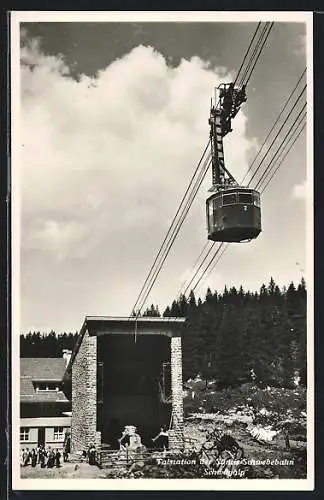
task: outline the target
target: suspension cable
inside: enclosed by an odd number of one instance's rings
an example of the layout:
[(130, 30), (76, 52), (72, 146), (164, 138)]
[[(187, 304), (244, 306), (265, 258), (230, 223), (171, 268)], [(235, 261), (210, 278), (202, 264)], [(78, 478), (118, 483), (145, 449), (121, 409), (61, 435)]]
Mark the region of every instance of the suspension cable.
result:
[[(252, 45), (261, 24), (259, 22), (255, 31), (244, 58), (236, 78), (234, 85), (239, 78), (241, 86), (246, 78), (248, 83), (256, 64), (259, 59), (264, 46), (267, 39), (274, 24), (273, 22), (269, 26), (269, 22), (264, 26), (257, 42), (255, 46), (245, 69), (240, 79), (239, 74), (241, 71), (250, 49)], [(214, 247), (216, 243), (213, 242), (204, 258), (196, 270), (188, 285), (187, 282), (183, 284), (178, 292), (178, 296), (182, 294), (186, 294), (195, 277), (196, 277), (199, 271), (209, 256)], [(222, 246), (220, 245), (216, 251), (215, 258)], [(203, 250), (200, 255), (202, 255), (206, 246), (206, 244)], [(196, 260), (199, 262), (200, 257)], [(197, 265), (195, 263), (194, 267)], [(184, 289), (184, 292), (181, 291)]]
[[(290, 145), (288, 149), (283, 156), (275, 169), (265, 185), (264, 186), (261, 192), (262, 195), (268, 187), (268, 186), (275, 175), (284, 161), (295, 144), (303, 131), (306, 125), (305, 121), (295, 137), (293, 141)], [(202, 278), (198, 281), (193, 289), (193, 292), (197, 287), (199, 288), (204, 280), (210, 275), (215, 268), (224, 253), (228, 247), (230, 243), (226, 243), (225, 247), (219, 256), (219, 257), (212, 267), (211, 267), (206, 275), (201, 277)], [(209, 269), (207, 267), (207, 269), (205, 271)]]
[(248, 174), (251, 170), (253, 166), (258, 158), (263, 148), (267, 142), (273, 130), (274, 130), (280, 119), (287, 107), (292, 97), (299, 85), (302, 79), (306, 72), (306, 68), (305, 68), (301, 75), (292, 91), (290, 92), (289, 96), (281, 110), (277, 118), (264, 140), (258, 152), (253, 161), (249, 167), (241, 182), (241, 184), (243, 184)]
[(141, 289), (137, 299), (132, 309), (132, 313), (136, 309), (144, 290), (150, 278), (154, 268), (162, 252), (164, 246), (172, 230), (179, 213), (186, 197), (192, 185), (201, 164), (209, 147), (210, 142), (209, 140), (205, 148), (196, 168), (193, 175), (183, 196), (179, 206), (169, 228), (163, 241), (151, 267), (143, 285)]
[(151, 290), (155, 283), (159, 273), (166, 259), (173, 244), (178, 233), (191, 206), (198, 191), (208, 169), (210, 164), (210, 159), (207, 157), (205, 169), (202, 174), (194, 189), (194, 193), (188, 201), (183, 213), (174, 230), (171, 241), (169, 242), (165, 253), (160, 262), (158, 267), (155, 271), (155, 273), (152, 278), (152, 280), (141, 304), (140, 311), (143, 306)]
[[(186, 197), (190, 189), (202, 161), (209, 146), (209, 141), (185, 193), (180, 204), (169, 229), (151, 267), (148, 275), (143, 285), (136, 301), (132, 309), (130, 317), (135, 313), (137, 318), (154, 284), (166, 258), (177, 235), (186, 216), (185, 210), (188, 206), (190, 208), (207, 171), (210, 164), (207, 165), (207, 169), (202, 168), (195, 185), (188, 197), (185, 207), (179, 221), (174, 225)], [(256, 29), (245, 55), (235, 81), (238, 79), (240, 71), (241, 71), (250, 49), (256, 36), (258, 30), (261, 23), (259, 23)], [(249, 69), (251, 66), (251, 62), (256, 52), (255, 48), (247, 66)], [(173, 232), (167, 245), (167, 249), (163, 249), (172, 230)], [(146, 286), (148, 286), (148, 290), (145, 295), (144, 299), (140, 300), (144, 293), (144, 291)], [(257, 59), (258, 60), (264, 45), (266, 38), (258, 54)], [(260, 45), (262, 36), (261, 34), (257, 43), (257, 48)], [(253, 68), (250, 72), (249, 79), (256, 64), (254, 60)], [(141, 305), (138, 309), (137, 314), (135, 311), (140, 301), (141, 301)], [(158, 268), (153, 272), (153, 269), (158, 264)], [(161, 258), (160, 263), (157, 264), (159, 258)], [(262, 34), (265, 33), (265, 29), (263, 29)], [(244, 75), (246, 75), (246, 68), (244, 71)], [(164, 256), (161, 255), (164, 250)], [(151, 279), (150, 286), (148, 284)]]
[(271, 176), (268, 180), (267, 182), (262, 189), (261, 194), (263, 194), (266, 189), (273, 178), (274, 176), (277, 172), (285, 159), (295, 144), (298, 139), (305, 128), (306, 124), (306, 122), (305, 121), (302, 125), (302, 126), (295, 138), (291, 144), (289, 148), (284, 155), (278, 164), (276, 168), (273, 172)]
[[(286, 141), (288, 143), (284, 146), (283, 151), (288, 144), (292, 138), (291, 136), (288, 141), (287, 140), (288, 135), (292, 135), (295, 133), (302, 122), (301, 120), (295, 128), (295, 126), (299, 119), (301, 115), (303, 120), (307, 113), (302, 114), (307, 105), (305, 104), (294, 121), (271, 160), (266, 169), (265, 172), (269, 172), (271, 170), (271, 166), (283, 145)], [(224, 245), (223, 241), (219, 246), (216, 252), (210, 260), (207, 265), (203, 273), (198, 280), (193, 288), (193, 292), (197, 288), (200, 283), (211, 273), (229, 245), (229, 243), (226, 244), (221, 254), (212, 268), (210, 266), (212, 265), (220, 250)], [(304, 122), (302, 127), (299, 131), (289, 148), (284, 155), (277, 166), (277, 167), (268, 181), (263, 188), (262, 194), (278, 170), (300, 135), (305, 126)], [(206, 275), (206, 274), (210, 268), (210, 272)], [(259, 188), (256, 185), (254, 189)]]
[(300, 93), (297, 98), (293, 106), (284, 121), (277, 133), (271, 144), (260, 162), (257, 168), (254, 172), (249, 182), (249, 186), (250, 185), (259, 170), (265, 159), (269, 153), (273, 145), (287, 122), (293, 111), (296, 107), (298, 103), (305, 91), (307, 85), (305, 83), (305, 85)]
[(247, 77), (246, 76), (245, 84), (247, 85), (250, 79), (259, 58), (262, 52), (264, 46), (266, 42), (273, 27), (274, 23), (275, 22), (272, 22), (269, 27), (261, 46), (260, 50), (257, 56), (249, 73)]
[(240, 84), (241, 86), (244, 82), (248, 71), (251, 66), (253, 58), (256, 56), (257, 50), (260, 44), (260, 40), (262, 39), (267, 28), (267, 25), (266, 25), (262, 27), (261, 35), (259, 35), (259, 37), (254, 48), (253, 49), (252, 54), (240, 79)]
[[(212, 257), (209, 262), (200, 278), (198, 280), (193, 288), (193, 292), (194, 291), (198, 288), (211, 272), (219, 261), (227, 249), (229, 245), (229, 243), (221, 242), (223, 243), (220, 243), (218, 248), (216, 252)], [(215, 262), (215, 264), (214, 261), (221, 249), (222, 251)], [(214, 262), (214, 264), (214, 265), (211, 269), (211, 267)], [(205, 274), (208, 273), (207, 275)]]
[[(274, 160), (279, 153), (284, 143), (289, 135), (290, 135), (293, 128), (298, 121), (305, 109), (307, 104), (305, 103), (299, 112), (293, 123), (290, 127), (284, 138), (281, 143), (278, 147), (270, 162), (255, 186), (255, 189), (259, 189), (259, 187), (262, 182), (266, 176), (271, 164), (272, 164)], [(303, 115), (306, 116), (306, 114)]]
[[(281, 158), (279, 156), (283, 154), (285, 149), (289, 146), (289, 142), (292, 140), (294, 135), (300, 126), (300, 125), (305, 124), (306, 112), (303, 113), (304, 107), (300, 112), (294, 123), (291, 127), (286, 136), (287, 139), (282, 141), (276, 153), (269, 164), (262, 177), (259, 181), (256, 189), (262, 189), (262, 182), (266, 181), (263, 185), (267, 184), (266, 179), (273, 170), (275, 163), (273, 163), (275, 156), (279, 155), (276, 160), (277, 161)], [(290, 135), (289, 140), (287, 137)]]
[(240, 73), (243, 67), (249, 52), (254, 40), (261, 25), (261, 22), (259, 22), (256, 28), (252, 38), (249, 45), (242, 62), (240, 67), (237, 73), (237, 75), (234, 81), (234, 87), (237, 82), (239, 78)]
[[(209, 249), (207, 256), (208, 256), (211, 249), (214, 246), (215, 242), (211, 243), (208, 239), (203, 248), (195, 262), (193, 266), (192, 265), (192, 270), (194, 270), (199, 263), (202, 256), (206, 250), (208, 247)], [(187, 290), (187, 283), (190, 278), (190, 277), (186, 279), (180, 288), (177, 294), (177, 297), (181, 297), (179, 296), (186, 294), (182, 291), (185, 289)], [(205, 255), (205, 257), (204, 260), (206, 257)]]
[[(282, 146), (285, 142), (287, 138), (292, 132), (294, 127), (301, 115), (307, 104), (305, 104), (298, 114), (297, 117), (287, 133), (279, 147), (273, 156), (270, 162), (267, 167), (264, 171), (262, 175), (254, 189), (258, 189), (258, 187), (266, 177), (271, 169), (274, 161), (280, 150)], [(304, 88), (297, 98), (293, 106), (288, 114), (271, 144), (268, 149), (266, 153), (263, 157), (257, 169), (249, 183), (249, 186), (252, 181), (256, 173), (260, 168), (266, 157), (269, 153), (280, 132), (287, 123), (292, 113), (300, 99), (302, 94), (305, 90), (306, 86)], [(283, 113), (287, 106), (291, 98), (299, 84), (306, 70), (302, 74), (298, 81), (296, 85), (290, 94), (284, 106), (262, 145), (254, 160), (250, 166), (247, 173), (248, 173), (251, 169), (255, 161), (271, 133), (274, 129), (279, 120), (279, 118)], [(196, 271), (188, 286), (187, 285), (185, 294), (191, 284), (208, 257), (215, 244), (214, 243)], [(221, 243), (212, 258), (209, 262), (205, 269), (206, 272), (208, 268), (212, 263), (218, 254), (223, 245)], [(202, 276), (198, 280), (194, 288), (195, 289), (203, 277), (205, 273), (205, 271)], [(227, 244), (226, 248), (229, 246)]]

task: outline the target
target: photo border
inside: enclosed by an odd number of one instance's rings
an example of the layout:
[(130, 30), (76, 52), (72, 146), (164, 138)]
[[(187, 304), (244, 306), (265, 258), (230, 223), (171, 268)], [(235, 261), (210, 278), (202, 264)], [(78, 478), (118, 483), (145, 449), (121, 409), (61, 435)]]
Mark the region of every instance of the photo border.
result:
[[(241, 22), (275, 20), (282, 20), (288, 22), (293, 18), (292, 23), (296, 19), (306, 14), (309, 20), (307, 26), (308, 49), (312, 53), (307, 56), (308, 63), (307, 72), (307, 110), (308, 114), (307, 127), (307, 150), (308, 164), (313, 156), (313, 132), (312, 123), (313, 81), (313, 32), (310, 39), (309, 29), (311, 12), (301, 13), (296, 12), (288, 13), (256, 11), (252, 13), (244, 11), (216, 12), (209, 12), (203, 13), (195, 11), (187, 13), (180, 13), (178, 18), (174, 20), (174, 12), (150, 12), (131, 12), (132, 17), (129, 21), (143, 21), (143, 15), (151, 14), (158, 22), (172, 21), (169, 16), (173, 16), (173, 21), (178, 22), (184, 20), (188, 21), (187, 14), (193, 22), (211, 21), (210, 15), (219, 17), (216, 22), (236, 22), (228, 16), (239, 15)], [(246, 487), (242, 488), (244, 482), (239, 483), (235, 480), (226, 479), (222, 480), (202, 479), (187, 480), (183, 479), (167, 480), (169, 488), (156, 483), (156, 487), (144, 488), (148, 491), (192, 491), (233, 491), (233, 487), (240, 486), (239, 491), (308, 491), (312, 491), (314, 484), (314, 454), (310, 447), (314, 448), (313, 435), (307, 447), (307, 462), (308, 478), (295, 480), (275, 479), (255, 480), (244, 480)], [(58, 479), (48, 480), (21, 479), (15, 476), (16, 466), (13, 459), (11, 470), (14, 488), (18, 491), (22, 485), (22, 490), (36, 490), (36, 482), (47, 489), (61, 492), (65, 488), (71, 492), (77, 490), (108, 491), (112, 492), (117, 491), (143, 491), (142, 487), (134, 489), (134, 479), (123, 479), (123, 483), (130, 482), (129, 487), (124, 487), (103, 488), (103, 480), (106, 486), (111, 481), (120, 485), (120, 481), (115, 479), (109, 480), (95, 479), (60, 480), (60, 485), (55, 485)], [(12, 40), (17, 45), (17, 22), (40, 22), (48, 20), (55, 22), (60, 17), (62, 22), (62, 12), (21, 11), (11, 13), (11, 21), (10, 26), (11, 32), (11, 81), (15, 81), (19, 64), (19, 56), (17, 59), (17, 52), (13, 45)], [(11, 192), (11, 222), (15, 232), (15, 240), (12, 245), (12, 266), (11, 271), (12, 283), (14, 290), (19, 289), (19, 277), (20, 273), (18, 256), (20, 251), (19, 235), (17, 231), (20, 210), (19, 195), (19, 178), (13, 168), (11, 172), (13, 188)], [(11, 338), (12, 342), (12, 380), (15, 398), (12, 402), (13, 418), (12, 422), (17, 422), (17, 414), (19, 414), (19, 388), (19, 363), (17, 363), (17, 351), (19, 355), (19, 318), (20, 314), (16, 301), (13, 297), (12, 308), (11, 327), (14, 334)], [(19, 137), (19, 98), (19, 86), (14, 89), (11, 87), (12, 95), (16, 95), (11, 101), (11, 112), (13, 145), (11, 151), (12, 164), (18, 164), (17, 149), (15, 145)], [(309, 373), (314, 359), (314, 346), (309, 341), (309, 324), (308, 327), (308, 385), (307, 410), (308, 420), (314, 421), (314, 373)], [(117, 21), (128, 13), (102, 11), (94, 13), (92, 18), (90, 11), (69, 12), (64, 11), (63, 15), (69, 14), (73, 16), (70, 22), (79, 22), (74, 17), (78, 15), (84, 18), (82, 22), (92, 22), (100, 14), (100, 21), (104, 22), (102, 18), (103, 13), (110, 16), (116, 14), (118, 18), (112, 20)], [(307, 271), (307, 281), (310, 287), (308, 291), (307, 320), (311, 322), (311, 332), (314, 332), (313, 287), (313, 277)], [(314, 229), (310, 221), (307, 228), (307, 254), (313, 253), (313, 234)], [(165, 483), (164, 479), (136, 479), (135, 484), (152, 482)], [(17, 436), (19, 432), (12, 427), (12, 443), (11, 450), (17, 445)], [(313, 203), (308, 203), (308, 221), (313, 220)], [(312, 190), (313, 182), (313, 176), (308, 167), (308, 189)], [(202, 488), (201, 484), (193, 485), (193, 481), (198, 482), (206, 481), (211, 487)], [(78, 481), (78, 488), (67, 488), (67, 483), (72, 482)], [(307, 263), (308, 271), (314, 265), (311, 258), (311, 264)], [(183, 482), (190, 482), (190, 488), (186, 488)], [(211, 486), (216, 480), (217, 489)], [(281, 18), (287, 15), (290, 20)], [(308, 425), (308, 437), (310, 437), (310, 430)], [(161, 15), (162, 19), (157, 20), (157, 16)], [(228, 486), (220, 487), (223, 482)], [(255, 18), (251, 19), (251, 14), (255, 14)], [(305, 488), (300, 487), (303, 481)], [(82, 16), (87, 13), (86, 19)], [(99, 483), (97, 487), (93, 482)], [(10, 220), (10, 212), (7, 219)], [(296, 488), (293, 487), (296, 480)], [(244, 19), (241, 18), (244, 13)]]

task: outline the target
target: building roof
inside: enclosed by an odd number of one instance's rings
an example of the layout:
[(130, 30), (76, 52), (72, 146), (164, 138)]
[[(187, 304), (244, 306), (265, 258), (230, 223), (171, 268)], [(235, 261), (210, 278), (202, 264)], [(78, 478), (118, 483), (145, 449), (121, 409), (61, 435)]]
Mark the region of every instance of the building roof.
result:
[(92, 321), (115, 322), (127, 322), (150, 323), (181, 323), (185, 322), (186, 318), (182, 317), (162, 317), (144, 316), (140, 316), (136, 318), (131, 316), (131, 317), (107, 316), (86, 316), (84, 320), (88, 322)]
[(25, 417), (20, 418), (20, 425), (27, 427), (51, 427), (58, 426), (67, 427), (71, 427), (71, 416), (65, 416), (45, 417), (30, 417), (32, 418)]
[(122, 317), (100, 316), (86, 316), (83, 327), (88, 329), (90, 335), (119, 333), (132, 334), (136, 328), (138, 334), (144, 333), (153, 334), (167, 334), (171, 336), (173, 333), (177, 334), (186, 320), (186, 318), (174, 317), (152, 317), (148, 316), (140, 317)]
[(55, 381), (62, 381), (66, 366), (66, 361), (62, 358), (20, 358), (20, 373), (21, 377), (27, 376), (32, 378), (32, 380), (37, 381), (48, 381), (46, 382)]
[(182, 317), (155, 317), (147, 316), (133, 317), (97, 316), (86, 316), (79, 334), (65, 373), (66, 378), (70, 372), (76, 355), (80, 347), (85, 332), (88, 331), (90, 336), (117, 334), (127, 335), (127, 334), (146, 335), (144, 334), (155, 335), (180, 336), (186, 318)]
[(68, 402), (68, 400), (62, 391), (44, 392), (36, 392), (33, 382), (56, 382), (58, 383), (62, 381), (66, 366), (66, 361), (62, 358), (20, 358), (20, 402), (29, 403), (39, 403), (50, 402), (54, 403), (59, 402)]

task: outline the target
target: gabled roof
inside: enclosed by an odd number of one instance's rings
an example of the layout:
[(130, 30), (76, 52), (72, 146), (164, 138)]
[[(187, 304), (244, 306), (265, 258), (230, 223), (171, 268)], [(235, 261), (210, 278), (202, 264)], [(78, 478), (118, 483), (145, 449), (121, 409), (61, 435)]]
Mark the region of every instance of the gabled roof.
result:
[(21, 377), (28, 376), (34, 381), (62, 381), (66, 366), (66, 361), (62, 358), (20, 358), (20, 373)]
[(44, 392), (36, 392), (33, 382), (40, 382), (44, 381), (49, 382), (61, 382), (65, 371), (66, 361), (62, 358), (20, 358), (20, 402), (27, 403), (39, 403), (50, 402), (54, 403), (59, 402), (68, 402), (68, 400), (62, 391)]

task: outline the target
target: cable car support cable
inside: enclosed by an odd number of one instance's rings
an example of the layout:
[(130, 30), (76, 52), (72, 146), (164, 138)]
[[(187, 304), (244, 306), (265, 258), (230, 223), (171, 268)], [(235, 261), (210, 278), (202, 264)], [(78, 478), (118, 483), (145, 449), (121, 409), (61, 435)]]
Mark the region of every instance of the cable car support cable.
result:
[[(203, 273), (196, 283), (192, 290), (193, 291), (200, 287), (202, 283), (211, 273), (213, 271), (230, 244), (228, 243), (225, 244), (221, 243), (218, 248), (216, 252), (206, 267)], [(271, 181), (288, 155), (291, 150), (303, 131), (307, 123), (301, 121), (295, 131), (295, 133), (301, 123), (303, 125), (298, 132), (290, 145), (288, 149), (280, 160), (268, 181), (264, 186), (261, 192), (263, 194)], [(214, 261), (217, 256), (219, 251), (224, 245), (223, 250), (216, 261), (215, 263)], [(306, 116), (304, 113), (303, 118)]]
[[(271, 22), (269, 27), (268, 24), (270, 23), (266, 23), (266, 26), (265, 26), (260, 38), (259, 41), (258, 45), (256, 46), (254, 55), (256, 55), (254, 62), (252, 64), (252, 58), (249, 66), (246, 70), (242, 79), (241, 85), (245, 84), (246, 85), (247, 85), (250, 79), (252, 74), (261, 54), (265, 44), (273, 27), (274, 23), (275, 22)], [(260, 49), (258, 53), (257, 52), (257, 51), (260, 45)], [(263, 36), (264, 38), (262, 42), (262, 40)]]
[[(266, 142), (274, 129), (292, 97), (306, 71), (305, 69), (302, 74), (294, 88), (291, 92), (284, 106), (281, 111), (274, 124), (267, 135), (257, 154), (249, 168), (244, 178), (245, 179), (247, 174), (251, 169), (263, 148)], [(205, 256), (188, 285), (183, 284), (178, 294), (186, 294), (191, 284), (201, 268), (210, 254), (216, 242), (214, 242)], [(298, 97), (293, 107), (290, 111), (285, 120), (283, 125), (285, 125), (289, 119), (291, 115), (293, 110), (296, 106), (304, 90), (304, 88)], [(265, 178), (270, 167), (273, 162), (275, 155), (279, 152), (277, 151), (264, 172), (260, 180)], [(223, 245), (221, 244), (216, 251), (216, 252), (212, 259), (209, 263), (206, 269), (207, 269), (217, 255), (219, 251)], [(270, 148), (271, 148), (275, 141), (273, 141), (266, 154), (263, 158), (261, 162), (262, 163), (269, 152)], [(297, 118), (292, 126), (293, 127), (299, 117), (301, 113), (300, 112)], [(282, 143), (283, 144), (285, 140), (289, 134), (286, 134), (286, 136)], [(199, 261), (199, 257), (198, 260), (193, 267), (195, 267)], [(260, 185), (260, 181), (256, 187), (257, 189)], [(199, 279), (195, 287), (196, 288), (200, 280)], [(185, 292), (182, 291), (186, 285)], [(229, 247), (227, 244), (225, 248)], [(279, 129), (282, 130), (283, 126)], [(279, 133), (275, 136), (278, 137)], [(291, 127), (290, 131), (291, 133), (292, 129)], [(288, 153), (287, 151), (285, 158)], [(261, 165), (260, 163), (258, 170)], [(297, 140), (296, 138), (294, 142)], [(206, 248), (206, 244), (204, 249)], [(201, 256), (203, 252), (202, 250)], [(221, 255), (223, 255), (223, 251)]]
[(306, 72), (306, 68), (305, 68), (297, 82), (294, 88), (289, 95), (289, 96), (281, 110), (278, 116), (273, 125), (269, 131), (262, 144), (258, 152), (253, 161), (249, 167), (241, 182), (243, 184), (248, 174), (251, 170), (256, 161), (260, 154), (263, 148), (267, 142), (273, 130), (274, 130), (280, 119), (287, 107), (292, 97), (299, 85)]
[(264, 161), (275, 142), (285, 125), (286, 125), (287, 121), (293, 112), (305, 92), (307, 86), (305, 83), (305, 85), (300, 93), (297, 98), (293, 106), (290, 111), (285, 120), (278, 131), (276, 135), (272, 141), (271, 144), (260, 162), (257, 168), (254, 172), (249, 182), (249, 184), (252, 182), (259, 170)]
[[(165, 260), (177, 235), (186, 216), (184, 209), (178, 222), (175, 221), (179, 215), (181, 208), (195, 178), (200, 165), (205, 155), (210, 143), (209, 141), (196, 169), (178, 209), (165, 238), (164, 239), (159, 251), (151, 267), (148, 275), (143, 285), (139, 295), (132, 310), (130, 317), (135, 314), (138, 317), (147, 297), (155, 282)], [(206, 170), (203, 166), (194, 186), (188, 196), (188, 199), (185, 205), (185, 209), (189, 207), (190, 208), (207, 171), (209, 163)], [(245, 60), (255, 38), (260, 25), (259, 23), (248, 48), (235, 81), (239, 78), (239, 74), (242, 69)], [(251, 61), (255, 53), (255, 48), (246, 66), (251, 67)], [(172, 230), (173, 227), (173, 232), (168, 243), (166, 249), (163, 248)], [(141, 300), (146, 286), (150, 287), (149, 288), (143, 300)], [(265, 42), (265, 40), (258, 54), (257, 59), (259, 58)], [(153, 272), (155, 265), (159, 265), (158, 269)], [(141, 305), (136, 314), (136, 309), (141, 301)], [(259, 46), (261, 38), (260, 36), (256, 46)], [(253, 68), (255, 67), (256, 61), (254, 62)], [(159, 258), (162, 260), (158, 263)], [(228, 173), (227, 169), (223, 169)], [(150, 285), (148, 284), (151, 279)]]
[(141, 289), (137, 299), (132, 309), (131, 315), (136, 312), (136, 308), (138, 304), (148, 282), (152, 274), (154, 268), (162, 252), (164, 245), (165, 245), (169, 235), (170, 234), (175, 223), (182, 206), (189, 191), (197, 174), (199, 168), (204, 158), (209, 146), (210, 141), (209, 140), (200, 159), (192, 177), (187, 188), (174, 217), (164, 239), (156, 256), (145, 281)]
[[(305, 127), (305, 122), (303, 122), (304, 118), (306, 117), (306, 113), (304, 111), (306, 104), (305, 104), (294, 121), (289, 130), (286, 134), (280, 145), (274, 154), (267, 167), (264, 172), (264, 174), (262, 177), (262, 181), (267, 175), (267, 173), (271, 171), (274, 161), (276, 157), (282, 148), (281, 154), (292, 139), (293, 141), (288, 149), (284, 155), (280, 160), (277, 166), (272, 175), (268, 181), (263, 187), (262, 192), (263, 193), (275, 174), (279, 169), (284, 160), (285, 159)], [(224, 245), (223, 241), (218, 247), (215, 253), (210, 260), (202, 274), (192, 289), (194, 291), (202, 281), (206, 278), (205, 274), (213, 263), (219, 252)], [(223, 254), (230, 244), (227, 244), (219, 257), (217, 261), (208, 274), (213, 270)], [(303, 125), (299, 131), (293, 139), (293, 136), (297, 131), (301, 124)], [(288, 135), (292, 136), (287, 141)], [(259, 190), (259, 184), (255, 187)], [(303, 118), (297, 123), (301, 116)]]

